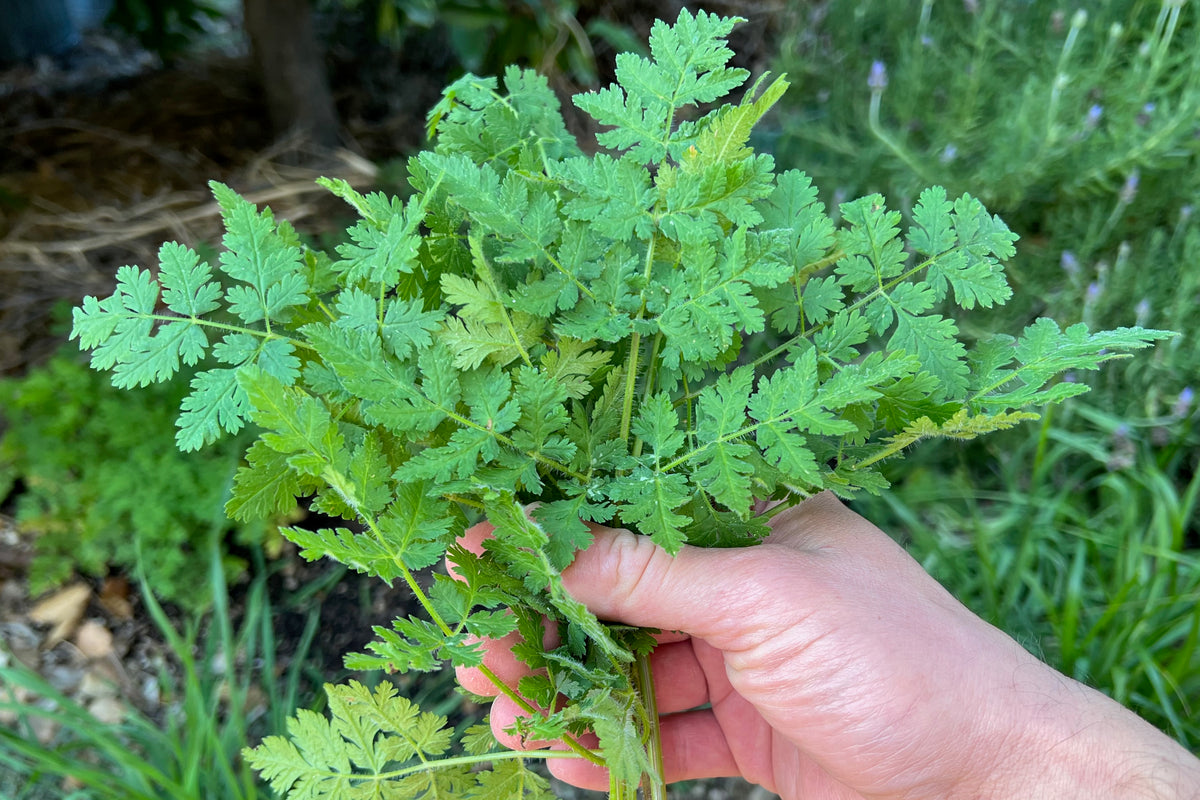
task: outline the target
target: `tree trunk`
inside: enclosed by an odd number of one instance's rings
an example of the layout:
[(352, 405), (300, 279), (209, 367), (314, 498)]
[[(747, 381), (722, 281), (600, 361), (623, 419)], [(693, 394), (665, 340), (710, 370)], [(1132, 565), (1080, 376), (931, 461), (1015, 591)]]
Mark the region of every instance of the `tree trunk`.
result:
[(319, 146), (334, 147), (339, 143), (337, 115), (326, 75), (323, 53), (313, 31), (311, 0), (244, 0), (245, 27), (249, 35), (254, 59), (267, 101), (270, 118), (276, 134), (281, 136), (295, 132), (303, 133)]

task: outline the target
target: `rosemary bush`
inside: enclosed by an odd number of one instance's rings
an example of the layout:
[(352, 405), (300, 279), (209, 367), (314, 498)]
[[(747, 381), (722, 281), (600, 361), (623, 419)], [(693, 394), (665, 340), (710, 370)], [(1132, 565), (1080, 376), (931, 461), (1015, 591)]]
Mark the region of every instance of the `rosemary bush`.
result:
[[(1097, 325), (1143, 324), (1189, 332), (1200, 329), (1200, 231), (1193, 216), (1200, 190), (1200, 7), (1185, 0), (1066, 5), (1051, 0), (893, 4), (878, 0), (832, 0), (817, 15), (797, 10), (778, 63), (799, 86), (783, 103), (781, 130), (768, 136), (780, 163), (801, 165), (832, 198), (876, 190), (907, 210), (923, 187), (933, 184), (974, 192), (1021, 236), (1020, 258), (1009, 267), (1018, 295), (1008, 314), (985, 325), (1002, 327), (1039, 314)], [(1200, 351), (1182, 337), (1159, 349), (1152, 358), (1133, 360), (1094, 379), (1102, 406), (1141, 417), (1166, 417), (1200, 372)]]

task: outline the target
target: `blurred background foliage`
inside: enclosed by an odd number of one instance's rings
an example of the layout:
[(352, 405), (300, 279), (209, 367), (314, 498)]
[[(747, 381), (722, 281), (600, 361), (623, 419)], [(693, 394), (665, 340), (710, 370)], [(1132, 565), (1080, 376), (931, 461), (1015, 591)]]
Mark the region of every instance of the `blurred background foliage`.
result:
[[(710, 10), (749, 17), (733, 45), (743, 67), (788, 73), (792, 87), (755, 143), (780, 163), (809, 172), (830, 207), (875, 190), (906, 211), (929, 184), (975, 195), (1022, 237), (1008, 270), (1015, 298), (1001, 310), (978, 315), (967, 335), (1014, 329), (1040, 315), (1099, 328), (1139, 324), (1183, 334), (1145, 354), (1075, 378), (1094, 390), (1033, 424), (968, 445), (927, 443), (889, 467), (893, 489), (856, 507), (896, 536), (953, 594), (1050, 663), (1127, 704), (1194, 750), (1200, 747), (1200, 476), (1194, 388), (1200, 377), (1200, 225), (1200, 3), (1183, 0), (912, 0), (815, 0), (802, 3), (705, 3)], [(187, 580), (189, 565), (201, 560), (237, 457), (234, 447), (182, 457), (172, 446), (171, 398), (148, 391), (118, 393), (69, 354), (20, 364), (0, 386), (0, 506), (36, 544), (30, 587), (36, 592), (72, 575), (143, 569), (155, 594), (201, 609), (208, 583)], [(513, 62), (542, 69), (563, 96), (610, 81), (614, 53), (641, 47), (654, 17), (674, 18), (680, 4), (583, 0), (312, 0), (315, 39), (307, 53), (331, 83), (342, 146), (382, 167), (375, 182), (400, 174), (386, 167), (417, 146), (432, 92), (466, 70), (491, 74)], [(241, 6), (232, 0), (115, 0), (108, 22), (168, 61), (212, 47), (214, 31), (237, 30)], [(255, 529), (220, 528), (217, 559), (234, 579), (245, 553), (274, 538), (267, 524)], [(345, 222), (313, 214), (304, 231), (319, 241)], [(20, 190), (0, 181), (0, 199), (21, 208)], [(395, 135), (361, 124), (385, 117), (395, 120)], [(60, 303), (78, 300), (79, 283), (57, 292)], [(35, 752), (8, 749), (9, 758), (38, 764)], [(314, 702), (292, 690), (286, 704)], [(92, 266), (110, 276), (115, 263)]]
[[(202, 558), (213, 525), (234, 545), (262, 545), (268, 534), (268, 521), (247, 525), (227, 520), (223, 506), (247, 441), (235, 436), (197, 454), (184, 454), (174, 446), (174, 410), (189, 388), (187, 378), (133, 392), (116, 389), (72, 349), (66, 349), (23, 377), (0, 380), (0, 406), (8, 428), (0, 442), (0, 496), (13, 496), (12, 511), (17, 526), (37, 532), (37, 550), (28, 572), (29, 590), (34, 596), (61, 585), (78, 573), (103, 577), (111, 569), (133, 573), (140, 564), (159, 598), (197, 609), (208, 606), (207, 585), (194, 580), (196, 560)], [(227, 567), (236, 573), (239, 563), (227, 555)]]
[[(888, 3), (883, 0), (842, 0), (799, 12), (780, 43), (777, 66), (796, 81), (771, 146), (781, 161), (807, 170), (831, 201), (877, 190), (902, 207), (910, 207), (923, 187), (936, 184), (977, 196), (1021, 236), (1020, 255), (1009, 267), (1016, 294), (1005, 314), (1050, 315), (1064, 323), (1084, 321), (1095, 328), (1137, 324), (1194, 332), (1200, 319), (1197, 227), (1191, 216), (1200, 194), (1200, 54), (1196, 5), (1178, 0), (1119, 0), (1075, 6), (1047, 0)], [(1154, 417), (1167, 411), (1200, 371), (1200, 353), (1185, 336), (1153, 355), (1102, 372), (1091, 400), (1110, 410)], [(877, 65), (879, 83), (869, 87), (872, 65)], [(1013, 320), (987, 320), (982, 325), (1009, 325)]]

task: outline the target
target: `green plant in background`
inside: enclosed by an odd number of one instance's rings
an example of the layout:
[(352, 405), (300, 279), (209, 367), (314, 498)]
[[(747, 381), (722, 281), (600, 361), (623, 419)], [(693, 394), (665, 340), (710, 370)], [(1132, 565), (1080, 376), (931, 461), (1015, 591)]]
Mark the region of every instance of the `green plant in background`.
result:
[(545, 75), (564, 74), (580, 85), (591, 86), (597, 83), (597, 67), (591, 44), (593, 38), (603, 39), (619, 51), (641, 51), (645, 45), (625, 29), (599, 18), (585, 26), (577, 19), (578, 4), (561, 0), (464, 0), (460, 2), (436, 2), (432, 0), (325, 0), (349, 8), (363, 8), (375, 14), (377, 34), (399, 48), (413, 30), (426, 31), (440, 25), (444, 26), (457, 62), (468, 72), (499, 71), (507, 64), (529, 64)]
[[(286, 670), (278, 663), (272, 606), (263, 569), (249, 584), (239, 625), (234, 626), (224, 574), (220, 528), (209, 532), (207, 581), (200, 581), (211, 604), (211, 612), (192, 617), (185, 631), (177, 630), (155, 598), (148, 575), (142, 582), (144, 603), (176, 664), (164, 665), (159, 687), (165, 712), (162, 719), (152, 719), (131, 708), (122, 723), (106, 725), (31, 670), (12, 660), (0, 649), (0, 710), (17, 717), (13, 727), (0, 726), (0, 788), (9, 790), (14, 800), (63, 797), (62, 779), (71, 779), (78, 787), (71, 797), (113, 800), (211, 800), (250, 800), (268, 795), (240, 755), (259, 729), (276, 730), (301, 705), (306, 655), (318, 628), (318, 609), (312, 608)], [(52, 742), (39, 742), (31, 723), (38, 718), (51, 722), (58, 732)], [(192, 574), (207, 558), (202, 552), (191, 559)]]
[[(302, 712), (289, 725), (290, 738), (270, 737), (248, 757), (277, 790), (299, 797), (336, 797), (352, 791), (507, 798), (545, 795), (545, 786), (523, 765), (526, 758), (582, 757), (610, 768), (612, 798), (664, 797), (646, 632), (605, 626), (563, 590), (560, 572), (589, 540), (583, 519), (628, 526), (667, 547), (750, 545), (766, 534), (769, 516), (826, 488), (845, 496), (887, 487), (879, 465), (924, 437), (971, 438), (1037, 416), (1021, 409), (1059, 401), (1087, 389), (1055, 378), (1065, 370), (1088, 369), (1170, 334), (1138, 327), (1099, 332), (1040, 319), (1016, 338), (999, 333), (967, 345), (949, 311), (1001, 305), (1011, 295), (1000, 261), (1012, 255), (1014, 235), (975, 198), (922, 191), (906, 233), (878, 194), (841, 204), (835, 226), (802, 172), (775, 173), (773, 159), (746, 146), (753, 128), (785, 91), (786, 81), (761, 79), (736, 103), (681, 121), (685, 109), (718, 101), (747, 81), (746, 70), (730, 68), (725, 38), (737, 20), (682, 12), (676, 25), (655, 24), (648, 58), (626, 53), (617, 58), (618, 85), (573, 99), (606, 130), (597, 137), (607, 152), (587, 157), (567, 131), (545, 78), (510, 67), (502, 82), (468, 75), (451, 85), (429, 117), (436, 148), (409, 160), (412, 196), (405, 202), (325, 182), (363, 216), (334, 258), (302, 247), (291, 227), (214, 183), (227, 231), (219, 268), (232, 282), (224, 289), (194, 251), (164, 244), (157, 274), (124, 266), (112, 297), (84, 299), (72, 333), (122, 388), (149, 385), (209, 358), (182, 404), (177, 443), (191, 451), (253, 422), (263, 429), (237, 476), (228, 510), (239, 520), (275, 513), (312, 494), (315, 509), (348, 521), (342, 528), (285, 531), (309, 559), (329, 555), (360, 571), (410, 587), (424, 614), (399, 620), (348, 667), (427, 672), (447, 664), (477, 666), (529, 713), (518, 730), (533, 739), (563, 739), (568, 752), (499, 753), (485, 734), (468, 736), (468, 756), (443, 758), (451, 740), (442, 722), (397, 695), (391, 685), (329, 687), (330, 718)], [(520, 631), (519, 657), (544, 673), (510, 688), (491, 676), (472, 637), (500, 635)], [(484, 515), (496, 528), (480, 556), (454, 543), (467, 521)], [(462, 579), (417, 576), (449, 555)], [(781, 500), (773, 511), (757, 513), (756, 498)], [(562, 644), (544, 646), (546, 618)], [(590, 728), (600, 747), (587, 748), (578, 737)]]
[[(1022, 237), (1021, 256), (1009, 271), (1019, 289), (1015, 312), (1107, 326), (1135, 323), (1185, 331), (1200, 329), (1200, 243), (1192, 211), (1200, 195), (1200, 8), (1183, 0), (1066, 5), (1052, 0), (891, 4), (882, 0), (835, 0), (823, 6), (821, 17), (798, 20), (783, 43), (780, 64), (801, 86), (782, 113), (782, 129), (772, 146), (783, 164), (799, 164), (830, 194), (879, 191), (908, 210), (924, 186), (941, 183), (953, 192), (971, 189)], [(1163, 416), (1200, 371), (1200, 350), (1181, 339), (1148, 358), (1105, 373), (1098, 388), (1107, 407), (1147, 417)]]
[[(134, 394), (118, 391), (74, 355), (64, 352), (20, 379), (0, 380), (0, 406), (6, 427), (0, 440), (0, 499), (13, 493), (17, 526), (36, 533), (35, 554), (29, 573), (30, 592), (37, 594), (67, 580), (75, 571), (103, 576), (110, 567), (133, 569), (139, 546), (146, 557), (146, 573), (157, 596), (196, 607), (208, 603), (204, 587), (193, 580), (195, 559), (204, 552), (206, 532), (214, 519), (222, 519), (225, 494), (237, 468), (244, 444), (235, 440), (223, 442), (194, 458), (178, 453), (173, 441), (175, 411), (189, 390), (182, 378)], [(221, 525), (243, 543), (261, 542), (270, 528), (263, 520)]]
[(236, 5), (236, 0), (115, 0), (107, 19), (108, 23), (127, 32), (136, 38), (143, 47), (165, 58), (177, 56), (186, 50), (205, 30), (204, 19), (214, 20), (228, 15)]

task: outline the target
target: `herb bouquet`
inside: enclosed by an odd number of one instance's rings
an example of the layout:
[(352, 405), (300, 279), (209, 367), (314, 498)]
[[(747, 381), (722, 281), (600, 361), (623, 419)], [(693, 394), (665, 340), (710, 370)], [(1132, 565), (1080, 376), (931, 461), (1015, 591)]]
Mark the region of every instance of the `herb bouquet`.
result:
[[(164, 244), (157, 273), (123, 266), (114, 295), (75, 309), (73, 334), (119, 387), (145, 386), (207, 358), (216, 363), (197, 373), (179, 419), (178, 446), (192, 451), (252, 422), (262, 430), (237, 477), (227, 512), (241, 520), (286, 512), (300, 496), (347, 526), (329, 530), (284, 529), (306, 558), (328, 556), (389, 583), (406, 583), (425, 613), (398, 621), (347, 666), (393, 672), (482, 664), (478, 639), (521, 631), (519, 654), (538, 675), (499, 689), (530, 711), (520, 733), (567, 743), (568, 753), (609, 767), (612, 797), (663, 796), (646, 632), (606, 626), (564, 591), (560, 573), (590, 540), (585, 520), (629, 527), (675, 552), (685, 543), (722, 548), (754, 544), (768, 532), (754, 499), (776, 499), (775, 512), (827, 488), (843, 496), (887, 487), (876, 466), (925, 436), (974, 437), (1036, 416), (1021, 409), (1062, 400), (1085, 389), (1053, 378), (1066, 369), (1087, 369), (1170, 334), (1135, 327), (1096, 333), (1039, 319), (1018, 338), (998, 334), (966, 348), (945, 308), (992, 307), (1011, 296), (1000, 262), (1014, 253), (1014, 235), (970, 195), (951, 200), (940, 187), (922, 193), (906, 233), (878, 195), (843, 204), (835, 226), (802, 172), (774, 173), (772, 158), (748, 147), (751, 130), (786, 89), (785, 79), (759, 80), (737, 102), (700, 113), (747, 81), (724, 41), (737, 20), (683, 11), (675, 25), (654, 25), (650, 57), (617, 56), (617, 85), (573, 98), (603, 128), (598, 154), (586, 155), (568, 132), (544, 78), (510, 67), (502, 81), (468, 75), (451, 85), (428, 119), (435, 147), (408, 161), (412, 196), (405, 202), (325, 181), (362, 216), (334, 257), (302, 246), (291, 226), (213, 183), (227, 230), (218, 273), (183, 245)], [(484, 730), (472, 730), (455, 752), (444, 720), (421, 712), (385, 681), (372, 691), (357, 683), (327, 687), (331, 717), (301, 710), (285, 737), (269, 737), (247, 757), (276, 790), (295, 798), (546, 797), (549, 789), (525, 761), (563, 752), (501, 753)], [(455, 544), (467, 522), (482, 515), (496, 527), (481, 556)], [(449, 556), (461, 578), (418, 576)], [(559, 647), (543, 648), (545, 625), (557, 626)], [(580, 743), (587, 729), (599, 736), (596, 749)]]

